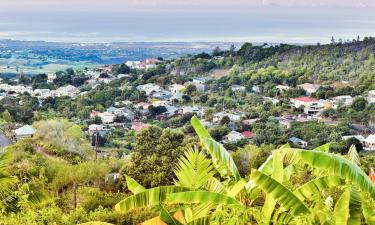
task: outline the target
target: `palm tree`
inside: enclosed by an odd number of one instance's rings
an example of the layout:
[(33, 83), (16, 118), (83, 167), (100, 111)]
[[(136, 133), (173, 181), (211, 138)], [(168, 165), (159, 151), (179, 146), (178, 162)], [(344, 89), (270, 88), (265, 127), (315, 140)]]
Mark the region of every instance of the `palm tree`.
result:
[[(192, 124), (199, 137), (202, 149), (198, 147), (188, 149), (185, 154), (179, 161), (175, 172), (177, 179), (174, 185), (146, 189), (130, 177), (126, 177), (128, 188), (135, 194), (118, 203), (115, 208), (120, 211), (124, 211), (146, 207), (153, 207), (160, 212), (159, 218), (168, 224), (360, 224), (364, 221), (368, 224), (375, 224), (374, 200), (375, 196), (375, 186), (366, 174), (357, 166), (358, 158), (356, 150), (352, 148), (349, 155), (345, 157), (328, 152), (329, 144), (324, 145), (312, 150), (294, 149), (287, 145), (273, 151), (272, 155), (257, 170), (253, 170), (248, 177), (242, 179), (231, 156), (220, 143), (214, 141), (197, 118), (193, 116)], [(177, 212), (183, 217), (171, 216)], [(300, 182), (307, 178), (308, 182)]]

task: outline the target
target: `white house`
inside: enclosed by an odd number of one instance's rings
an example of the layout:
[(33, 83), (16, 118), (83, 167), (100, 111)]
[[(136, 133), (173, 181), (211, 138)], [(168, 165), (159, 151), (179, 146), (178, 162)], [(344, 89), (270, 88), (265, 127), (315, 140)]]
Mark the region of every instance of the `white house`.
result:
[(375, 103), (375, 90), (370, 90), (368, 93), (368, 95), (367, 100), (369, 104), (374, 103)]
[(200, 107), (194, 106), (184, 106), (180, 108), (180, 113), (183, 114), (191, 113), (195, 114), (199, 117), (202, 116), (202, 111), (198, 108)]
[(236, 131), (231, 131), (230, 133), (225, 136), (225, 138), (224, 142), (231, 143), (235, 143), (245, 138), (244, 135)]
[(347, 136), (342, 136), (343, 141), (344, 140), (347, 140), (351, 138), (354, 138), (361, 142), (364, 146), (365, 142), (365, 140), (366, 138), (361, 135), (349, 135)]
[(246, 87), (239, 85), (232, 85), (231, 88), (232, 91), (239, 91), (244, 92), (246, 89)]
[(325, 105), (325, 101), (316, 99), (309, 96), (303, 96), (305, 97), (295, 98), (290, 100), (290, 101), (296, 109), (297, 108), (303, 107), (304, 109), (304, 113), (307, 114), (315, 114), (320, 112), (324, 110)]
[(333, 108), (337, 108), (338, 105), (341, 104), (345, 106), (348, 106), (352, 104), (353, 100), (353, 98), (349, 95), (345, 95), (341, 96), (337, 96), (332, 98), (332, 104)]
[(196, 77), (198, 78), (194, 78), (192, 82), (195, 84), (204, 84), (209, 80), (207, 78), (203, 77)]
[(162, 88), (158, 85), (150, 83), (146, 84), (137, 86), (137, 90), (146, 92), (147, 95), (149, 95), (154, 92), (162, 90)]
[(105, 124), (113, 123), (116, 116), (116, 115), (109, 112), (105, 112), (101, 113), (98, 113), (97, 116), (101, 118), (102, 122)]
[(290, 89), (290, 87), (286, 85), (277, 85), (276, 88), (277, 89), (283, 92), (284, 91), (286, 91)]
[(213, 122), (216, 123), (220, 122), (226, 115), (230, 120), (235, 122), (240, 120), (242, 115), (242, 113), (230, 113), (222, 112), (218, 112), (213, 115)]
[(301, 139), (296, 137), (291, 137), (293, 138), (289, 138), (289, 141), (293, 143), (295, 145), (300, 147), (304, 147), (303, 148), (308, 146), (308, 143), (305, 141)]
[(310, 95), (313, 93), (315, 93), (320, 87), (320, 85), (318, 85), (310, 83), (305, 83), (297, 86), (299, 87), (306, 91), (307, 94)]
[(36, 129), (30, 125), (27, 125), (23, 126), (13, 131), (13, 133), (14, 133), (17, 140), (27, 137), (31, 137), (32, 136), (36, 133)]
[(365, 139), (364, 144), (364, 149), (368, 151), (375, 151), (375, 134), (371, 134), (373, 135), (370, 135)]
[(91, 135), (92, 135), (96, 133), (99, 133), (99, 135), (104, 136), (106, 135), (109, 130), (110, 129), (107, 129), (105, 125), (92, 124), (90, 125), (89, 126), (88, 132), (90, 136)]
[(64, 96), (68, 96), (72, 98), (76, 97), (79, 93), (79, 89), (74, 86), (70, 85), (68, 85), (64, 87), (61, 87), (57, 89), (54, 91), (54, 95), (58, 97)]

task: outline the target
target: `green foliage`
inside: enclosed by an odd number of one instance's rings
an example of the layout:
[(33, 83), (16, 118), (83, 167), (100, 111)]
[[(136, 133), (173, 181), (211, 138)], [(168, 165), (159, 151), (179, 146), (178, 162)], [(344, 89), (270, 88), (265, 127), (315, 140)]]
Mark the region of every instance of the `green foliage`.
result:
[(131, 153), (130, 160), (126, 163), (122, 169), (122, 173), (135, 178), (143, 186), (147, 188), (162, 185), (172, 184), (175, 177), (173, 170), (177, 162), (175, 159), (182, 155), (182, 146), (184, 135), (177, 131), (169, 129), (162, 130), (159, 128), (152, 126), (141, 131), (137, 136), (135, 146), (133, 152)]

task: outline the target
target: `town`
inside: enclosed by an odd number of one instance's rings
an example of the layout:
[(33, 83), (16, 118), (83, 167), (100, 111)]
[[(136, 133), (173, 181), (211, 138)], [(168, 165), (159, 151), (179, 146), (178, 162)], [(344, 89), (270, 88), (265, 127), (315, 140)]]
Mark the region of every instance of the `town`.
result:
[[(94, 109), (82, 116), (76, 123), (85, 127), (86, 133), (90, 139), (97, 139), (98, 135), (103, 139), (113, 136), (112, 132), (121, 129), (132, 131), (127, 133), (131, 136), (152, 125), (179, 128), (172, 123), (178, 119), (187, 121), (192, 115), (196, 115), (208, 129), (217, 130), (216, 135), (220, 142), (227, 146), (241, 146), (245, 143), (262, 144), (262, 129), (253, 129), (260, 120), (272, 121), (281, 133), (291, 129), (299, 123), (314, 122), (333, 126), (341, 123), (340, 119), (329, 115), (340, 109), (362, 104), (370, 105), (375, 103), (375, 90), (370, 90), (366, 93), (355, 95), (337, 95), (330, 97), (319, 98), (316, 94), (326, 90), (333, 92), (335, 87), (328, 85), (322, 85), (311, 83), (304, 83), (293, 86), (285, 84), (274, 84), (270, 87), (261, 83), (257, 85), (242, 85), (241, 82), (221, 83), (223, 78), (239, 76), (234, 74), (239, 69), (236, 64), (230, 69), (210, 69), (205, 76), (187, 75), (185, 71), (176, 66), (174, 60), (164, 61), (162, 59), (150, 58), (143, 61), (128, 61), (118, 65), (109, 65), (79, 72), (69, 71), (60, 72), (55, 74), (38, 75), (38, 79), (47, 86), (52, 85), (55, 89), (41, 88), (31, 84), (24, 75), (13, 79), (2, 79), (0, 85), (0, 100), (11, 98), (17, 99), (25, 94), (37, 100), (39, 107), (45, 106), (47, 102), (55, 101), (60, 98), (75, 100), (81, 98), (92, 96), (95, 92), (113, 84), (117, 85), (116, 89), (123, 93), (116, 96), (106, 96), (113, 99), (103, 105), (96, 105)], [(349, 124), (351, 128), (340, 134), (342, 141), (347, 141), (352, 138), (356, 139), (363, 147), (364, 151), (375, 151), (375, 127), (374, 114), (366, 121)], [(7, 132), (9, 139), (15, 141), (21, 138), (33, 135), (37, 131), (31, 126), (32, 118), (28, 124), (16, 123), (11, 132)], [(293, 132), (288, 132), (292, 134), (283, 138), (294, 146), (308, 149), (316, 147), (316, 143), (312, 143), (301, 136), (292, 136)], [(279, 110), (265, 117), (260, 112), (246, 111), (247, 99), (251, 99), (269, 110)], [(166, 77), (170, 81), (151, 82), (144, 77), (156, 75), (161, 69), (164, 74), (167, 70), (171, 73)], [(68, 72), (72, 73), (71, 79), (79, 74), (83, 81), (73, 86), (70, 81), (64, 84), (61, 80)], [(216, 63), (224, 60), (223, 56), (208, 57), (203, 54), (207, 61)], [(92, 141), (94, 150), (101, 152), (104, 158), (110, 155), (103, 150), (99, 150), (97, 141)], [(99, 147), (118, 146), (108, 141)], [(221, 99), (217, 96), (225, 94), (230, 97)], [(272, 88), (272, 95), (264, 90)], [(275, 144), (277, 140), (265, 142)], [(349, 86), (342, 82), (341, 86)], [(22, 99), (17, 103), (22, 105)], [(5, 104), (2, 110), (7, 110)], [(76, 115), (72, 118), (79, 119)], [(293, 91), (293, 97), (289, 97)]]

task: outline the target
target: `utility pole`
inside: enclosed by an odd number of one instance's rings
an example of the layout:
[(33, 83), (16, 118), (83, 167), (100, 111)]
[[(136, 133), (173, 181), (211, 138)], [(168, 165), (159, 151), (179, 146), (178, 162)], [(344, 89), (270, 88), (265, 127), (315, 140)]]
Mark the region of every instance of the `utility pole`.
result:
[(74, 209), (76, 209), (77, 205), (77, 183), (75, 182), (73, 182), (73, 187), (74, 201)]

